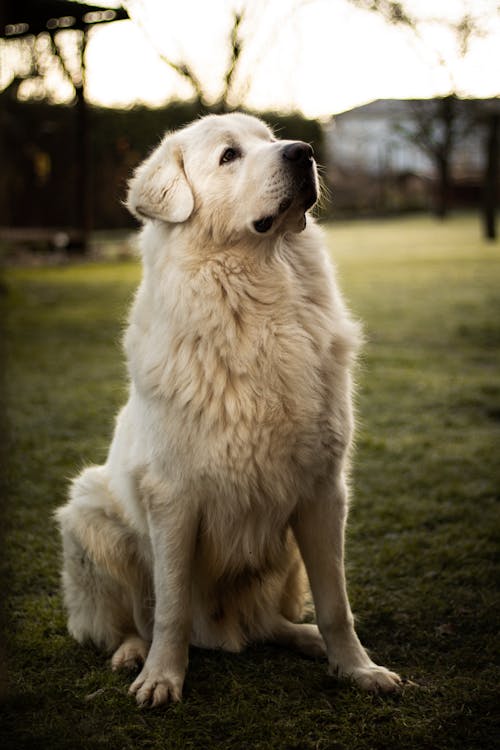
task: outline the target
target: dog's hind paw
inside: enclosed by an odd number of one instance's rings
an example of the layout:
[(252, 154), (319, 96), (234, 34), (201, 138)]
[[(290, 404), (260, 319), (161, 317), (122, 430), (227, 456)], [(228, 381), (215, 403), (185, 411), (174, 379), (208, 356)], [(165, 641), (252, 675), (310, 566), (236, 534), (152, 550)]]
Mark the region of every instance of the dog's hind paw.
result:
[(138, 636), (133, 635), (126, 638), (113, 655), (111, 661), (111, 667), (113, 671), (124, 669), (130, 670), (135, 669), (142, 665), (145, 661), (149, 648), (149, 644)]

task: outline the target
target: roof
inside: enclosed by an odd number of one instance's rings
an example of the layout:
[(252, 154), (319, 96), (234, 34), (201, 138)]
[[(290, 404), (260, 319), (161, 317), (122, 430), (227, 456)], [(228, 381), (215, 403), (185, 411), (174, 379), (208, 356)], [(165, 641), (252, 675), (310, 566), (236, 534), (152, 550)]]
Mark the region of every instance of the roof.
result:
[(381, 116), (386, 116), (400, 113), (406, 110), (408, 106), (416, 102), (421, 103), (425, 106), (429, 106), (429, 103), (434, 102), (434, 99), (377, 99), (366, 104), (346, 110), (333, 116), (335, 119), (353, 116), (367, 119), (372, 117), (377, 118)]
[(76, 29), (83, 30), (95, 24), (127, 19), (129, 18), (127, 11), (121, 7), (112, 7), (76, 2), (69, 0), (4, 0), (0, 6), (0, 36), (7, 38), (17, 38), (28, 35), (35, 35), (45, 32), (53, 33), (65, 29)]
[[(363, 105), (333, 115), (332, 120), (339, 120), (355, 118), (365, 121), (372, 118), (375, 119), (404, 115), (408, 113), (409, 107), (416, 106), (433, 111), (436, 103), (446, 97), (436, 97), (434, 98), (406, 99), (381, 99), (375, 100)], [(500, 111), (500, 97), (495, 97), (484, 99), (455, 97), (456, 102), (462, 107), (467, 106), (471, 103), (480, 104), (485, 110), (496, 112)]]

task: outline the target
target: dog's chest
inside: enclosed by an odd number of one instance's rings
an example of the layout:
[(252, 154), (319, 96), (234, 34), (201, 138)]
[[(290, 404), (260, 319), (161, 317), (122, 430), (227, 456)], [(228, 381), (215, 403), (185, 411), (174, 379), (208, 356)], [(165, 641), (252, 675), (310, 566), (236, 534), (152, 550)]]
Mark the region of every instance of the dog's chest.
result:
[[(188, 464), (188, 469), (224, 482), (228, 486), (249, 485), (244, 491), (266, 493), (277, 486), (296, 484), (299, 475), (323, 463), (328, 446), (330, 400), (335, 388), (335, 368), (330, 365), (332, 336), (326, 314), (312, 304), (305, 304), (299, 289), (290, 284), (275, 285), (274, 292), (261, 285), (240, 284), (226, 276), (214, 279), (213, 275), (202, 285), (185, 287), (164, 316), (146, 314), (134, 330), (134, 315), (127, 342), (132, 377), (142, 394), (148, 397), (155, 434), (161, 431), (166, 453), (178, 466)], [(144, 309), (140, 297), (136, 318)]]

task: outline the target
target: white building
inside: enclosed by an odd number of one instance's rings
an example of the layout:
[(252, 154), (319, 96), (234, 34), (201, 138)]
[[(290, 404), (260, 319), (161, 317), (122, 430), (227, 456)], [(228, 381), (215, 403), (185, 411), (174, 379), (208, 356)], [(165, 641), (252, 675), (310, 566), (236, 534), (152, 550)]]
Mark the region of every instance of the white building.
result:
[[(334, 116), (326, 128), (326, 148), (329, 166), (343, 173), (355, 173), (373, 176), (411, 174), (432, 179), (436, 174), (435, 163), (427, 153), (414, 142), (416, 131), (424, 125), (432, 129), (431, 136), (434, 141), (442, 140), (443, 124), (436, 117), (437, 100), (379, 100)], [(459, 134), (453, 154), (452, 169), (458, 177), (464, 174), (476, 174), (483, 169), (484, 149), (482, 143), (484, 136), (481, 128), (475, 127), (467, 116), (472, 102), (456, 99), (457, 113), (454, 126)]]

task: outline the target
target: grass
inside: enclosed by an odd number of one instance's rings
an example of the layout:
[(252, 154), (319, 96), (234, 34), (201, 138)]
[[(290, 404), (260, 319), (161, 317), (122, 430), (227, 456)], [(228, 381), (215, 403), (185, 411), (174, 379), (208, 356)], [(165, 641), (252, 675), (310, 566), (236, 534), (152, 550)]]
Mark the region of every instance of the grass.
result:
[(155, 711), (139, 710), (127, 694), (129, 677), (110, 673), (107, 658), (92, 647), (81, 647), (67, 636), (59, 592), (59, 541), (50, 513), (64, 500), (67, 481), (84, 463), (104, 459), (114, 413), (125, 397), (125, 379), (119, 343), (124, 316), (140, 273), (136, 263), (125, 263), (11, 270), (5, 276), (3, 300), (7, 361), (5, 380), (9, 456), (2, 524), (4, 552), (2, 570), (8, 678), (0, 719), (0, 747), (86, 750), (144, 748), (242, 750), (374, 750), (385, 748), (490, 749), (496, 744), (495, 721), (499, 707), (497, 546), (500, 467), (500, 254), (497, 246), (482, 244), (474, 219), (462, 217), (441, 225), (424, 218), (334, 225), (327, 229), (343, 288), (355, 313), (365, 321), (367, 341), (358, 374), (359, 423), (348, 546), (349, 589), (361, 637), (376, 657), (415, 683), (395, 699), (366, 695), (327, 676), (325, 665), (271, 646), (254, 646), (239, 656), (193, 650), (182, 704)]

